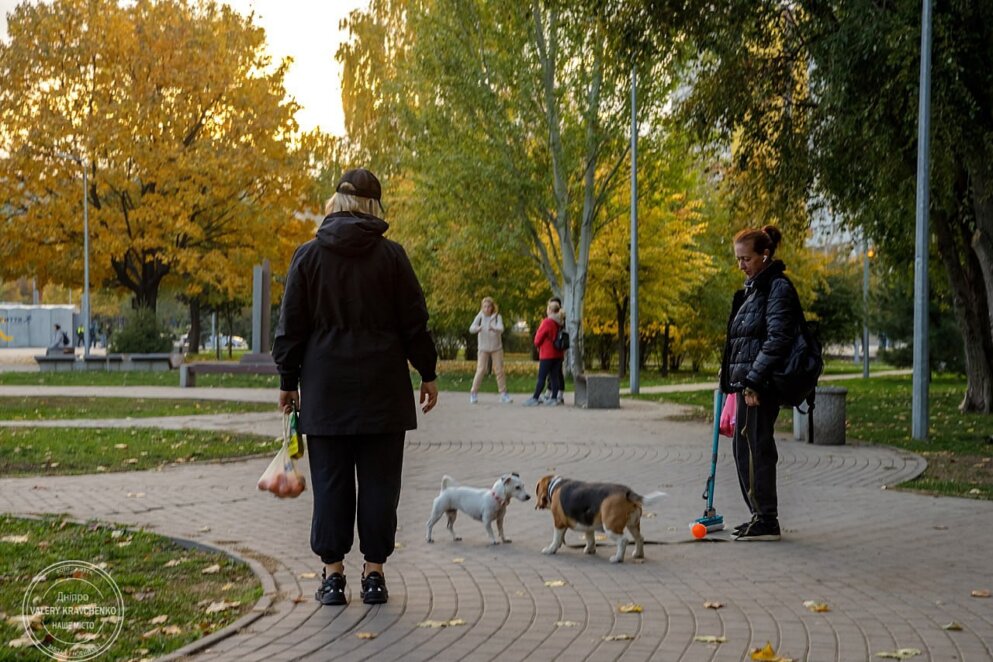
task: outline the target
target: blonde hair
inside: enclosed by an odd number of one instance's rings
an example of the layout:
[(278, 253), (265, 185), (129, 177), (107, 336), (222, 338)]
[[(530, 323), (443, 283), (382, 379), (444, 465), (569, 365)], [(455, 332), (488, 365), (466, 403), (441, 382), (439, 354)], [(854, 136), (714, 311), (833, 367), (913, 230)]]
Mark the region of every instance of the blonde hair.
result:
[(340, 192), (336, 192), (327, 202), (324, 210), (326, 215), (343, 212), (358, 212), (374, 216), (378, 216), (378, 204), (376, 200)]
[(481, 309), (487, 303), (491, 304), (493, 310), (493, 314), (497, 314), (499, 310), (497, 305), (495, 301), (494, 301), (492, 297), (487, 296), (482, 299), (481, 305)]

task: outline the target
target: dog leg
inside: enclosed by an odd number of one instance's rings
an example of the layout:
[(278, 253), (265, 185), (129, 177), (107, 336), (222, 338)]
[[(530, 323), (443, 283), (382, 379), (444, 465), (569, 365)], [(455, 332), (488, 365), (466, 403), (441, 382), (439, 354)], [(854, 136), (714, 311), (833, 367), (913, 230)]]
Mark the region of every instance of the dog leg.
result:
[(499, 537), (502, 543), (511, 543), (512, 541), (506, 538), (504, 533), (504, 529), (503, 525), (505, 513), (501, 513), (496, 520)]
[[(492, 527), (492, 521), (487, 519), (484, 523), (485, 528), (490, 540), (491, 545), (495, 545), (499, 544), (499, 542), (494, 535)], [(502, 531), (501, 536), (502, 538)]]
[(427, 532), (426, 541), (429, 543), (433, 543), (433, 536), (432, 538), (433, 527), (440, 519), (443, 513), (444, 512), (438, 509), (433, 509), (430, 517), (427, 523)]
[(623, 530), (619, 534), (609, 530), (607, 530), (607, 535), (612, 541), (616, 543), (616, 554), (609, 559), (611, 563), (619, 563), (623, 562), (627, 543), (627, 539)]
[(557, 529), (554, 532), (552, 543), (541, 551), (544, 554), (555, 554), (564, 542), (564, 539), (566, 528)]
[(644, 558), (644, 540), (640, 530), (640, 521), (636, 521), (627, 528), (631, 533), (635, 543), (635, 550), (632, 558), (639, 559)]
[(592, 555), (596, 553), (596, 545), (595, 534), (592, 529), (585, 532), (586, 545), (584, 549), (584, 553)]
[(447, 518), (447, 527), (451, 535), (453, 542), (457, 542), (461, 541), (461, 538), (456, 536), (454, 529), (454, 523), (456, 519), (458, 512), (457, 510), (446, 510)]

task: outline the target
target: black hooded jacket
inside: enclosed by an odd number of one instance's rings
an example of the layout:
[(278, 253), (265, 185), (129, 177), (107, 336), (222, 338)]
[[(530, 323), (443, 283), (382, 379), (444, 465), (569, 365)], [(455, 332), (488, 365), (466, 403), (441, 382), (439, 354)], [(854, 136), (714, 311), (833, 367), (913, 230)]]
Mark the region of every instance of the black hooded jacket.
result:
[(729, 393), (748, 387), (762, 394), (772, 392), (771, 374), (788, 359), (795, 336), (801, 331), (802, 311), (796, 291), (792, 283), (784, 274), (785, 264), (777, 259), (768, 267), (746, 283), (744, 288), (735, 293), (728, 323), (727, 337), (721, 364), (720, 383), (722, 391)]
[(315, 239), (300, 245), (291, 260), (272, 354), (281, 376), (281, 390), (301, 389), (300, 429), (304, 434), (323, 435), (373, 434), (416, 429), (416, 407), (408, 366), (408, 359), (424, 381), (435, 381), (437, 353), (427, 326), (428, 316), (424, 295), (403, 247), (381, 236), (390, 226), (378, 217), (357, 213), (335, 213), (324, 219)]

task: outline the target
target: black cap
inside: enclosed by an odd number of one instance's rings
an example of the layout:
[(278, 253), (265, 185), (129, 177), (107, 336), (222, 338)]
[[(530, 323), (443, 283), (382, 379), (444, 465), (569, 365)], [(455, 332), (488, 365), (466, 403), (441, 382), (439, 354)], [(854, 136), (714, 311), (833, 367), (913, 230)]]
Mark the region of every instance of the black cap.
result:
[(379, 181), (373, 173), (366, 169), (362, 168), (347, 170), (342, 176), (337, 184), (336, 191), (342, 193), (381, 201), (381, 186)]

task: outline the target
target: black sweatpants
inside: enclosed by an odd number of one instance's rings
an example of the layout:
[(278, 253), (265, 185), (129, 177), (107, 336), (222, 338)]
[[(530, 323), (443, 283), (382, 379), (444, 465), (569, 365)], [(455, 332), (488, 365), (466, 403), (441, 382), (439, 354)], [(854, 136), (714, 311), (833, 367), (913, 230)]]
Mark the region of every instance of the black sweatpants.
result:
[[(362, 435), (319, 436), (307, 435), (314, 503), (311, 536), (311, 549), (327, 564), (341, 562), (352, 547), (357, 513), (360, 548), (366, 562), (384, 563), (394, 550), (397, 524), (397, 507), (399, 502), (405, 432)], [(358, 495), (356, 500), (356, 475), (358, 479)]]
[(778, 520), (778, 503), (776, 479), (776, 468), (778, 456), (774, 435), (774, 427), (781, 408), (774, 398), (770, 398), (768, 404), (764, 399), (758, 407), (746, 407), (742, 393), (737, 393), (737, 422), (733, 443), (733, 450), (739, 482), (744, 498), (752, 514), (764, 520)]
[(552, 398), (556, 398), (564, 386), (560, 381), (563, 359), (541, 359), (539, 362), (539, 371), (535, 390), (533, 395), (534, 399), (540, 398), (545, 386), (546, 381), (548, 381)]

